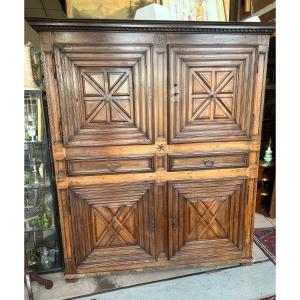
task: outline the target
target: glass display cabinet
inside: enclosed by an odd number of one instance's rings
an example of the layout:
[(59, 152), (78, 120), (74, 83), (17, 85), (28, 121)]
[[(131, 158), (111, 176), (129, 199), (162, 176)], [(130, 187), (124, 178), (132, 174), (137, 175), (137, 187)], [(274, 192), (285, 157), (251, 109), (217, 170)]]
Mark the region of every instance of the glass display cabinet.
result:
[(42, 90), (24, 90), (24, 127), (25, 131), (24, 136), (24, 203), (24, 215), (25, 247), (26, 257), (28, 267), (32, 270), (41, 273), (62, 270), (62, 264), (61, 242), (59, 232), (57, 201), (53, 177), (51, 158), (48, 140), (47, 123), (45, 115)]

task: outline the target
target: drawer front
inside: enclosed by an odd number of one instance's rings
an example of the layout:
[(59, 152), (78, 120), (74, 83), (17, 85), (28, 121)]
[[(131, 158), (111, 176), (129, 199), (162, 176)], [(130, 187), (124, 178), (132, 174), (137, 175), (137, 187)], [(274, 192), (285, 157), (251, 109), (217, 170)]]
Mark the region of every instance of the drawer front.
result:
[(177, 154), (170, 154), (168, 160), (168, 165), (169, 171), (189, 170), (202, 169), (226, 168), (247, 167), (248, 165), (248, 150), (243, 152), (229, 152), (223, 153), (219, 152), (209, 153), (199, 153)]
[(87, 158), (81, 158), (71, 159), (67, 160), (68, 176), (84, 175), (109, 174), (124, 173), (149, 172), (154, 172), (154, 155), (146, 155), (144, 156), (137, 156), (115, 157)]

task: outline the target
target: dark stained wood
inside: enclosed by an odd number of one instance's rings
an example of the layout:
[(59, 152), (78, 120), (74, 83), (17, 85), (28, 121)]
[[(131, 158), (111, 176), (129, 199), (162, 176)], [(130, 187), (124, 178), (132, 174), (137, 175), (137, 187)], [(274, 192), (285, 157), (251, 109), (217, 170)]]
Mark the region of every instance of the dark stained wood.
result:
[(266, 23), (267, 22), (275, 22), (276, 20), (276, 9), (272, 9), (274, 10), (269, 11), (266, 13), (260, 16), (261, 21)]
[(276, 216), (276, 184), (274, 179), (274, 182), (271, 201), (270, 207), (269, 214), (271, 218), (275, 218)]
[[(230, 15), (229, 17), (230, 21), (239, 21), (251, 17), (251, 9), (253, 9), (252, 13), (254, 14), (265, 7), (274, 3), (275, 5), (275, 0), (236, 0), (234, 1), (230, 1)], [(261, 22), (275, 22), (276, 18), (275, 14), (276, 14), (275, 9), (273, 9), (264, 14), (259, 16)]]
[(229, 18), (229, 19), (231, 22), (238, 21), (239, 19), (239, 12), (241, 8), (241, 0), (237, 0), (233, 1), (230, 1)]
[(216, 33), (220, 32), (227, 33), (273, 34), (274, 30), (274, 26), (270, 26), (265, 24), (259, 23), (219, 22), (207, 22), (185, 21), (156, 21), (152, 20), (147, 21), (137, 20), (114, 20), (104, 19), (100, 20), (94, 19), (62, 19), (28, 18), (27, 21), (37, 32), (54, 31), (119, 31), (134, 32), (138, 31), (145, 32), (184, 32), (205, 33), (203, 32)]
[(32, 19), (28, 22), (40, 33), (45, 69), (53, 154), (56, 173), (65, 262), (65, 278), (70, 279), (93, 274), (107, 274), (149, 268), (220, 265), (231, 263), (250, 263), (252, 258), (252, 233), (263, 102), (269, 35), (273, 33), (275, 27), (263, 24), (199, 22), (88, 20), (52, 20)]
[[(263, 213), (267, 215), (270, 214), (271, 207), (271, 203), (273, 206), (272, 210), (276, 209), (274, 208), (275, 197), (275, 163), (267, 163), (263, 161), (260, 161), (258, 171), (257, 183), (256, 206), (256, 212), (261, 213)], [(265, 201), (264, 206), (268, 205), (266, 206), (268, 207), (262, 207), (262, 201), (263, 197)], [(274, 211), (273, 214), (274, 216)]]

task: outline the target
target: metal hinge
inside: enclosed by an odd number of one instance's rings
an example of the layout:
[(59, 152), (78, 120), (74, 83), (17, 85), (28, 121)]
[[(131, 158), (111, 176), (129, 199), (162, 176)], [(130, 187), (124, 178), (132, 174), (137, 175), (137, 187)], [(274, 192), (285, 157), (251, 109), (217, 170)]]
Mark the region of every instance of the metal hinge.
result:
[(171, 90), (171, 100), (173, 103), (178, 102), (179, 91), (178, 90), (178, 84), (174, 83), (174, 85), (172, 89)]
[(71, 208), (70, 199), (68, 199), (67, 204), (68, 213), (71, 215)]
[(76, 252), (75, 251), (75, 247), (76, 246), (72, 245), (72, 249), (73, 251), (72, 255), (74, 260), (74, 263), (77, 264), (77, 259), (75, 254)]
[(63, 133), (62, 130), (62, 122), (60, 118), (59, 123), (59, 130), (61, 137)]
[(148, 104), (151, 104), (152, 100), (152, 92), (151, 87), (148, 87), (147, 90), (147, 100)]
[(52, 53), (52, 60), (53, 74), (54, 79), (57, 79), (57, 74), (55, 60), (54, 53)]
[(176, 220), (177, 219), (169, 218), (169, 225), (173, 228), (171, 229), (176, 230), (177, 227)]
[(153, 219), (151, 219), (149, 226), (152, 231), (154, 231), (156, 228), (155, 220)]

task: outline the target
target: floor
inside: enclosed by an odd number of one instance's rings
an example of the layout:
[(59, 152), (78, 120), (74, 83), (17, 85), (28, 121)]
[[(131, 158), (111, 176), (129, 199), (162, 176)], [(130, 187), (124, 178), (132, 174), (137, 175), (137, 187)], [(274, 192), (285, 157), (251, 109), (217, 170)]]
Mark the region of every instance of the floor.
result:
[(270, 261), (258, 263), (249, 266), (237, 267), (219, 271), (210, 272), (153, 283), (113, 291), (106, 293), (84, 297), (77, 300), (127, 300), (131, 299), (140, 300), (164, 300), (168, 299), (177, 300), (203, 299), (222, 300), (240, 300), (259, 299), (263, 297), (273, 295), (275, 286), (275, 265)]
[[(223, 267), (196, 268), (169, 270), (163, 270), (151, 271), (133, 274), (114, 275), (91, 278), (87, 278), (81, 279), (77, 282), (73, 283), (66, 283), (63, 277), (63, 273), (54, 273), (43, 276), (52, 280), (54, 285), (52, 289), (46, 290), (35, 282), (33, 284), (33, 292), (35, 300), (61, 300), (82, 295), (100, 292), (122, 287), (169, 278), (196, 273), (205, 272), (201, 278), (203, 280), (202, 285), (206, 287), (205, 290), (209, 290), (210, 278), (214, 287), (216, 282), (220, 282), (224, 281), (224, 284), (228, 283), (226, 275), (229, 271), (237, 274), (238, 279), (244, 271), (246, 277), (253, 273), (253, 285), (260, 284), (260, 277), (264, 278), (267, 274), (271, 284), (262, 286), (265, 295), (269, 295), (271, 290), (275, 291), (275, 266), (271, 263), (263, 252), (254, 244), (253, 251), (254, 263), (251, 267), (243, 267), (228, 269), (220, 271)], [(250, 300), (254, 299), (251, 293), (252, 289), (244, 289), (250, 286), (245, 280), (244, 285), (240, 282), (236, 283), (239, 288), (235, 291), (242, 293), (243, 297), (236, 298), (231, 293), (233, 289), (228, 286), (229, 299), (241, 299)], [(255, 219), (255, 228), (272, 227), (276, 225), (276, 220), (264, 216), (260, 214), (256, 214)], [(214, 292), (208, 293), (204, 298), (208, 300), (214, 300), (221, 299), (217, 296), (220, 290), (213, 288)], [(129, 294), (127, 298), (123, 297), (127, 292), (121, 294), (123, 299), (130, 299), (135, 300)], [(112, 297), (108, 295), (98, 299), (108, 299)], [(114, 292), (114, 293), (127, 291), (130, 293), (129, 289)], [(226, 292), (221, 284), (222, 293)], [(207, 274), (213, 274), (213, 277), (207, 277)], [(119, 299), (116, 294), (112, 299)], [(25, 292), (25, 299), (28, 299), (26, 290)], [(222, 300), (227, 299), (223, 294)], [(271, 267), (272, 272), (268, 271)], [(85, 299), (93, 299), (91, 298), (82, 298)], [(214, 297), (212, 293), (216, 293)]]

